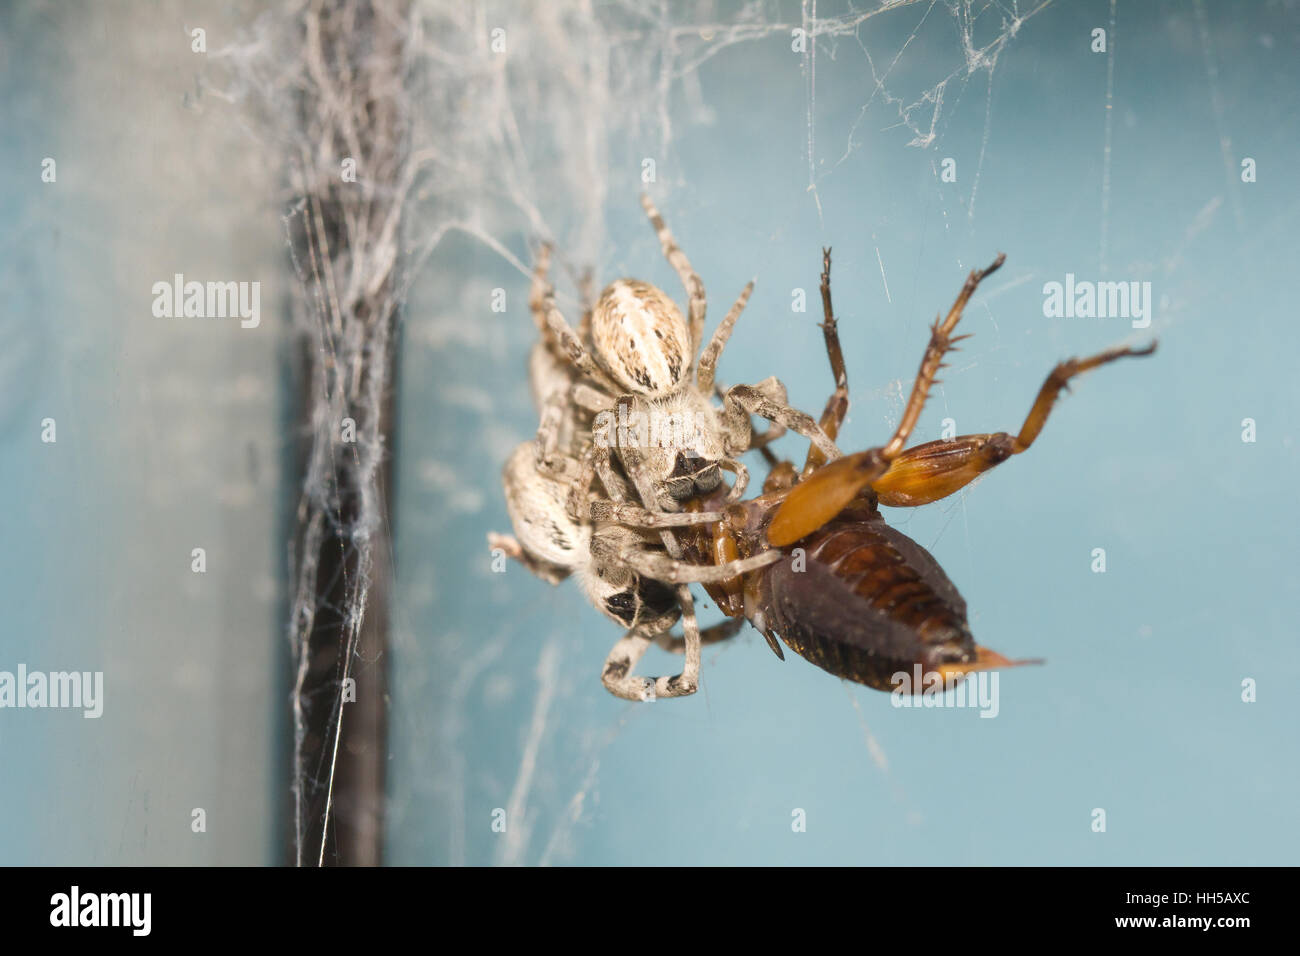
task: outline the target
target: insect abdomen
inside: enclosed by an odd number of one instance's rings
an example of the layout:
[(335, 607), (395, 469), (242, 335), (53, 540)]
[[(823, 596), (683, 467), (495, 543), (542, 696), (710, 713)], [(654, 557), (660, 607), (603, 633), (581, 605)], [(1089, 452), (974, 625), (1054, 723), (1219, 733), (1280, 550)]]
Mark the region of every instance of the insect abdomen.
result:
[(915, 663), (928, 666), (975, 659), (976, 647), (967, 623), (965, 602), (931, 555), (907, 536), (887, 526), (877, 513), (865, 520), (858, 517), (836, 520), (797, 544), (806, 552), (802, 563), (786, 559), (764, 570), (765, 623), (794, 651), (830, 673), (883, 690), (893, 689), (892, 675), (902, 671), (910, 674)]

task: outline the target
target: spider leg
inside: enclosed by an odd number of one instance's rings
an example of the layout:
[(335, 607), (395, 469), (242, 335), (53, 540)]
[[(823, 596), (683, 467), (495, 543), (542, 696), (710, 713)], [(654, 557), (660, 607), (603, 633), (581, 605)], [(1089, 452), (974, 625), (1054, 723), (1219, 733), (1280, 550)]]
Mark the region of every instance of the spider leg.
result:
[[(742, 385), (731, 386), (724, 398), (724, 413), (728, 422), (727, 431), (731, 434), (744, 433), (748, 415), (755, 414), (786, 428), (792, 429), (810, 440), (829, 459), (837, 459), (842, 455), (834, 443), (821, 429), (816, 420), (805, 413), (791, 407), (783, 400), (775, 400), (772, 396), (776, 389), (780, 390), (778, 394), (783, 396), (785, 391), (779, 380), (770, 377), (756, 386)], [(745, 449), (729, 449), (734, 452)]]
[(647, 625), (632, 628), (615, 644), (609, 653), (602, 670), (602, 682), (609, 692), (620, 698), (633, 701), (648, 701), (657, 698), (657, 679), (633, 676), (631, 672), (644, 654), (654, 636), (671, 628), (670, 623), (657, 630)]
[[(598, 441), (587, 448), (576, 464), (577, 476), (573, 477), (571, 470), (565, 473), (565, 479), (571, 482), (566, 508), (572, 519), (585, 522), (614, 522), (634, 528), (657, 529), (715, 523), (726, 517), (720, 512), (665, 512), (651, 511), (627, 501), (629, 490), (613, 470), (611, 449)], [(591, 485), (597, 476), (606, 490), (603, 496), (591, 490)]]
[(635, 503), (635, 495), (626, 478), (615, 469), (611, 447), (607, 445), (598, 452), (595, 459), (598, 477), (604, 489), (605, 497), (616, 503)]
[(594, 443), (584, 448), (578, 463), (577, 476), (572, 479), (566, 503), (566, 510), (570, 518), (576, 521), (583, 521), (584, 504), (592, 500), (593, 496), (591, 486), (603, 461), (608, 463), (609, 449), (598, 443)]
[[(633, 628), (616, 643), (609, 653), (602, 672), (602, 682), (609, 691), (620, 698), (637, 701), (650, 701), (662, 698), (684, 697), (695, 693), (698, 687), (702, 643), (704, 638), (700, 631), (689, 589), (682, 585), (677, 591), (682, 607), (684, 666), (681, 674), (670, 677), (636, 677), (631, 673), (654, 638), (666, 634), (671, 625)], [(720, 640), (727, 635), (725, 626), (715, 628), (723, 637), (710, 636), (710, 640)]]
[(612, 394), (616, 394), (621, 390), (599, 366), (583, 344), (576, 332), (571, 328), (556, 304), (553, 290), (548, 287), (544, 292), (541, 309), (547, 330), (553, 338), (558, 350), (578, 372), (594, 381), (602, 389)]
[(741, 499), (749, 484), (749, 472), (746, 466), (737, 460), (730, 458), (723, 458), (717, 463), (723, 469), (731, 472), (737, 477), (725, 500), (728, 505)]
[(572, 574), (571, 569), (536, 558), (528, 553), (513, 536), (489, 532), (486, 538), (491, 550), (501, 549), (504, 554), (519, 563), (536, 576), (553, 585), (557, 585)]
[(659, 212), (647, 194), (641, 194), (641, 203), (659, 239), (664, 256), (677, 273), (688, 295), (688, 322), (691, 336), (692, 358), (697, 354), (702, 340), (706, 306), (706, 297), (703, 283), (678, 245)]
[(681, 609), (685, 648), (683, 674), (667, 679), (661, 688), (656, 680), (656, 696), (661, 697), (687, 696), (695, 693), (698, 687), (701, 658), (701, 639), (692, 596), (689, 587), (682, 585), (677, 588), (677, 594)]
[(636, 528), (654, 529), (690, 526), (715, 523), (724, 519), (725, 515), (720, 512), (653, 512), (634, 505), (602, 498), (593, 498), (589, 503), (589, 520), (593, 522), (610, 521)]
[(550, 348), (555, 346), (555, 340), (548, 326), (545, 309), (545, 302), (549, 287), (548, 276), (552, 252), (552, 243), (543, 242), (538, 252), (530, 288), (529, 306), (539, 333)]
[(608, 410), (612, 400), (610, 395), (582, 382), (575, 382), (570, 389), (568, 396), (575, 405), (589, 412), (598, 412)]
[(604, 542), (593, 539), (592, 550), (594, 555), (605, 560), (613, 560), (623, 563), (642, 576), (671, 584), (701, 583), (705, 584), (720, 583), (781, 560), (782, 554), (776, 550), (767, 550), (747, 558), (740, 558), (719, 564), (701, 565), (687, 563), (671, 554), (648, 551), (638, 547), (627, 547), (616, 550), (608, 550)]
[[(779, 460), (766, 446), (785, 435), (787, 430), (785, 426), (773, 421), (763, 432), (753, 432), (751, 421), (749, 432), (751, 436), (746, 450), (758, 450), (770, 466)], [(778, 379), (770, 378), (764, 384), (771, 385), (772, 390), (768, 397), (774, 401), (783, 404), (788, 402), (788, 394)], [(739, 428), (742, 435), (744, 419), (733, 414), (733, 420), (729, 421), (725, 418), (727, 411), (724, 406), (724, 423), (729, 432)], [(715, 382), (713, 391), (717, 398), (725, 403), (729, 389)]]
[(587, 433), (597, 436), (601, 433), (600, 423), (589, 421), (591, 413), (607, 412), (611, 400), (607, 395), (582, 382), (573, 382), (566, 388), (562, 388), (551, 394), (543, 405), (536, 438), (538, 467), (546, 476), (568, 483), (574, 482), (579, 474), (584, 450), (575, 460), (573, 445)]
[(547, 399), (543, 407), (535, 440), (537, 451), (537, 466), (544, 475), (563, 481), (573, 481), (572, 461), (560, 448), (566, 415), (570, 413), (567, 393), (559, 392)]
[(1157, 346), (1154, 342), (1144, 349), (1114, 348), (1085, 359), (1070, 359), (1057, 365), (1044, 382), (1018, 434), (1014, 436), (1004, 433), (970, 435), (927, 443), (905, 450), (892, 462), (888, 471), (870, 484), (881, 504), (898, 507), (918, 506), (944, 498), (1007, 459), (1028, 449), (1041, 431), (1054, 404), (1071, 379), (1090, 370), (1125, 357), (1140, 357), (1152, 354)]
[(592, 307), (590, 273), (586, 275), (580, 284), (584, 310), (581, 321), (581, 334), (573, 331), (556, 304), (554, 289), (548, 278), (553, 246), (546, 241), (540, 246), (530, 289), (529, 305), (540, 334), (547, 347), (565, 359), (580, 373), (590, 378), (607, 391), (617, 394), (619, 390), (594, 360), (583, 344), (589, 332)]
[(697, 382), (699, 391), (706, 395), (713, 390), (715, 373), (719, 358), (728, 341), (736, 323), (748, 300), (754, 287), (754, 282), (750, 281), (745, 287), (736, 301), (721, 322), (700, 357), (697, 372)]
[(594, 284), (594, 277), (592, 269), (588, 266), (579, 274), (570, 266), (566, 266), (567, 271), (577, 287), (583, 311), (580, 320), (578, 331), (579, 336), (582, 341), (586, 342), (591, 340), (591, 328), (592, 316), (596, 300)]

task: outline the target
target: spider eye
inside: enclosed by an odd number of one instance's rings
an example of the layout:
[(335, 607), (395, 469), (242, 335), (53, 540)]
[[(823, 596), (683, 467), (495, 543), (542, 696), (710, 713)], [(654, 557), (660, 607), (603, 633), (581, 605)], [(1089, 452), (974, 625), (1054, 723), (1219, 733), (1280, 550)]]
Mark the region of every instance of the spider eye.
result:
[(634, 593), (630, 590), (625, 590), (612, 595), (605, 600), (605, 609), (607, 613), (627, 626), (631, 627), (636, 618), (638, 602)]
[(683, 500), (710, 493), (716, 489), (722, 481), (721, 470), (717, 463), (705, 458), (693, 450), (689, 452), (678, 452), (674, 463), (674, 467), (664, 484), (669, 494), (676, 500)]

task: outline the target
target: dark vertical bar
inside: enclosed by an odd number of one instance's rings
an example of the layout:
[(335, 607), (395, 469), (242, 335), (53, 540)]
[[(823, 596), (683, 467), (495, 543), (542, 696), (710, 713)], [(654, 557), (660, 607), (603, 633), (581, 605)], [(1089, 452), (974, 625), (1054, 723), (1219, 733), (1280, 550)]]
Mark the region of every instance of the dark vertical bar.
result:
[[(299, 459), (302, 490), (291, 547), (290, 639), (294, 745), (290, 860), (300, 865), (377, 865), (382, 863), (389, 607), (391, 592), (391, 452), (393, 448), (395, 347), (397, 339), (396, 237), (404, 191), (406, 136), (402, 102), (406, 3), (319, 1), (305, 10), (302, 28), (303, 83), (298, 98), (304, 152), (290, 174), (297, 198), (286, 217), (294, 263), (302, 283), (298, 310), (303, 335), (297, 350), (302, 369), (299, 423), (305, 438)], [(350, 161), (356, 178), (343, 174)]]

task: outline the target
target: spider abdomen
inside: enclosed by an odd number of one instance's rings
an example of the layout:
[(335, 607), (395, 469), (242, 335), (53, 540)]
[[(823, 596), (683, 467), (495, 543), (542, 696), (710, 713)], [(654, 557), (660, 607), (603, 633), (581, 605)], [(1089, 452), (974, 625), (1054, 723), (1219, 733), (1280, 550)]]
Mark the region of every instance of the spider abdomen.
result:
[(680, 387), (685, 380), (691, 362), (692, 348), (689, 329), (676, 304), (663, 292), (651, 284), (636, 279), (618, 279), (605, 288), (595, 306), (592, 315), (591, 333), (595, 349), (606, 369), (621, 386), (631, 392), (649, 396), (668, 394)]
[(573, 520), (566, 511), (568, 486), (537, 473), (535, 442), (525, 442), (516, 447), (502, 472), (507, 508), (515, 533), (526, 552), (549, 564), (570, 569), (586, 558), (591, 538), (590, 528)]

